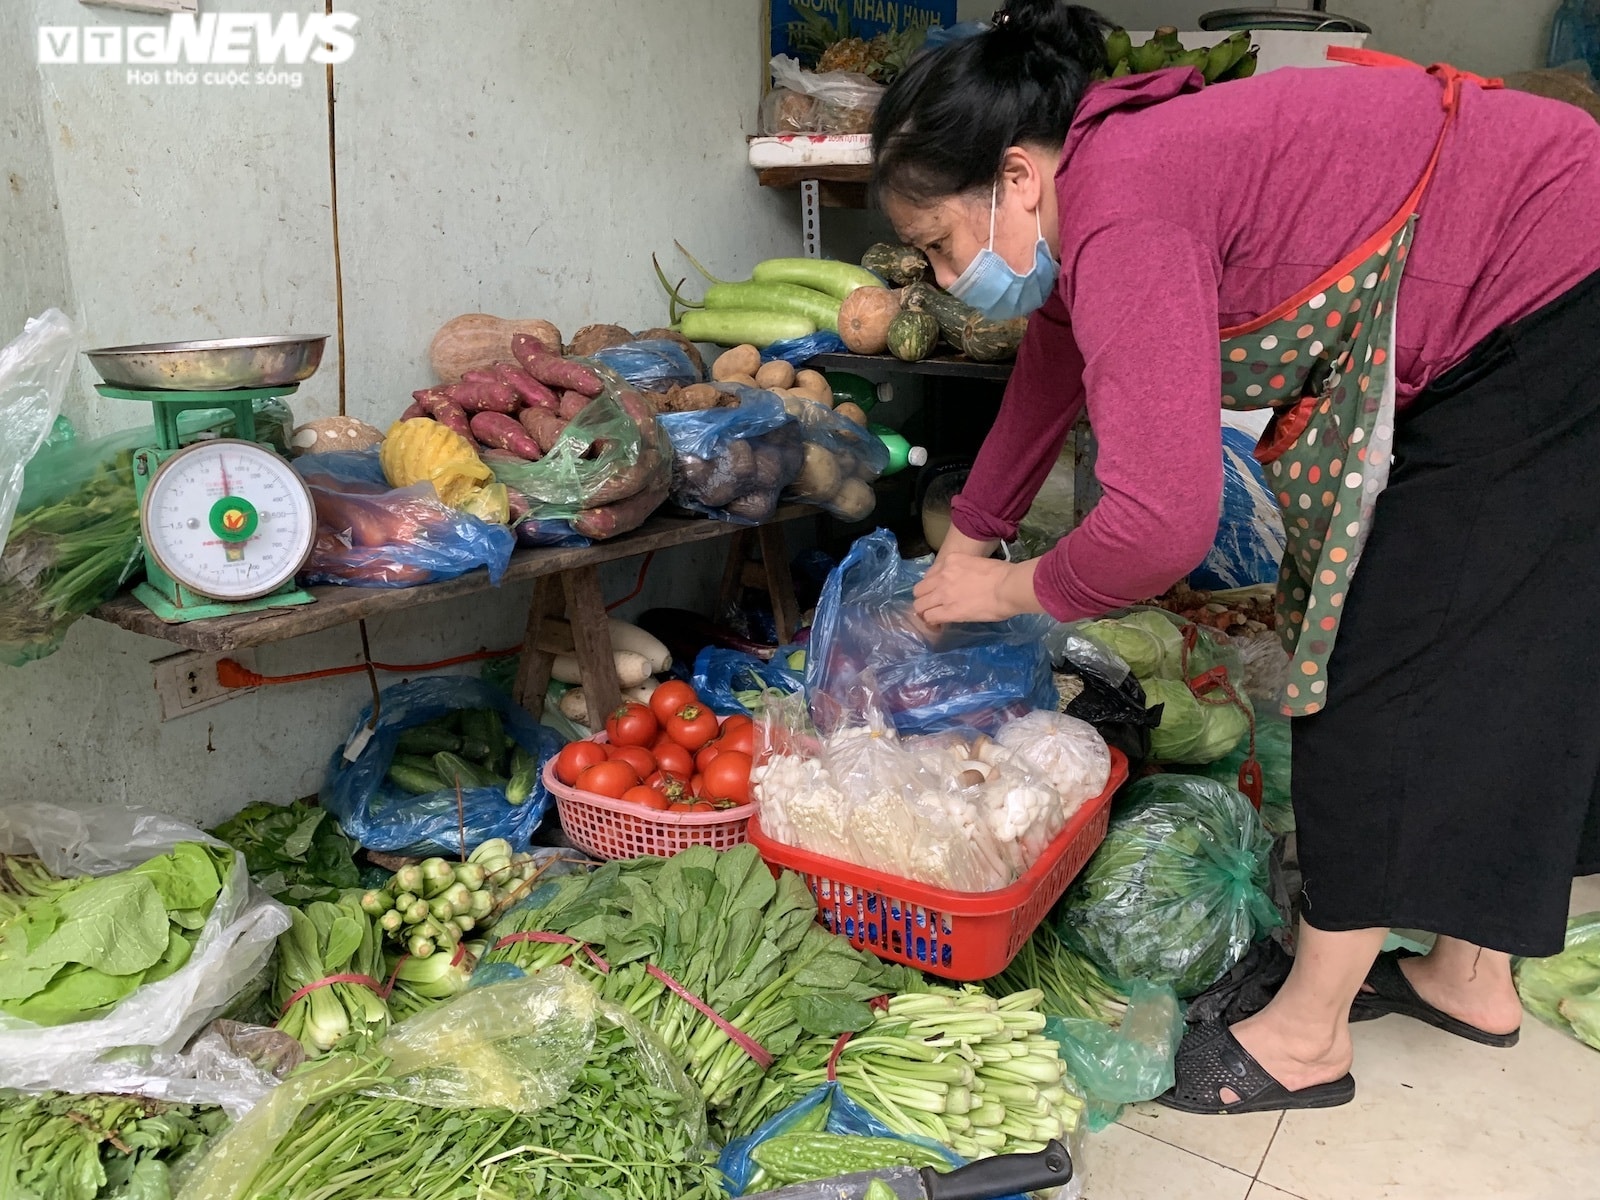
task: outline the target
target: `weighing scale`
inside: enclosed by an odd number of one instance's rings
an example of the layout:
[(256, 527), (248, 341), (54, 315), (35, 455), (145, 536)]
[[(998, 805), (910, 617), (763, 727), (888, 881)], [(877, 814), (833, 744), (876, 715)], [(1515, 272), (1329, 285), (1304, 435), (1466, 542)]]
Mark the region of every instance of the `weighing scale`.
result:
[[(256, 437), (255, 402), (294, 393), (296, 384), (205, 391), (134, 388), (97, 383), (96, 390), (106, 397), (151, 403), (155, 418), (155, 444), (136, 450), (132, 462), (139, 507), (147, 580), (134, 589), (134, 595), (164, 622), (175, 623), (309, 603), (315, 598), (295, 585), (294, 577), (311, 553), (316, 531), (315, 505), (308, 487), (285, 459)], [(187, 410), (231, 410), (234, 436), (192, 435), (189, 446), (182, 445), (178, 416)]]

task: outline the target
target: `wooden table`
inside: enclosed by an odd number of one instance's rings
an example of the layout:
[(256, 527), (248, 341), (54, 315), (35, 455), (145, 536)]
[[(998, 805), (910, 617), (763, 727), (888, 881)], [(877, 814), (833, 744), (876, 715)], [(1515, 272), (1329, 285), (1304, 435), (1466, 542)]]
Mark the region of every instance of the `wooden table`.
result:
[[(708, 519), (656, 515), (633, 532), (580, 549), (524, 549), (514, 552), (501, 583), (536, 582), (514, 699), (540, 717), (554, 657), (561, 654), (575, 654), (584, 678), (591, 727), (598, 727), (620, 700), (598, 571), (602, 565), (662, 549), (742, 535), (749, 527)], [(221, 653), (279, 642), (353, 622), (490, 590), (487, 572), (481, 568), (453, 580), (407, 588), (381, 589), (325, 585), (310, 588), (315, 604), (167, 625), (129, 593), (122, 593), (90, 614), (110, 624), (196, 651)], [(787, 577), (787, 562), (778, 562), (784, 542), (778, 524), (820, 513), (808, 505), (785, 505), (759, 532), (769, 583)], [(775, 613), (783, 618), (784, 597), (774, 594)]]

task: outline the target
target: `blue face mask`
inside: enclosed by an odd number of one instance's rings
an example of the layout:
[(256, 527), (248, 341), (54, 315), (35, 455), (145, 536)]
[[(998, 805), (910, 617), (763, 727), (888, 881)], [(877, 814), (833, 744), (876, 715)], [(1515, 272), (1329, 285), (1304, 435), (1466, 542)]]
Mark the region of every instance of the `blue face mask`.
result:
[(1059, 265), (1051, 253), (1042, 233), (1042, 219), (1036, 211), (1039, 232), (1033, 267), (1025, 274), (1016, 273), (993, 248), (997, 195), (995, 190), (992, 194), (989, 245), (980, 251), (947, 290), (952, 295), (977, 309), (993, 320), (1004, 320), (1025, 316), (1040, 308), (1048, 299), (1058, 280)]

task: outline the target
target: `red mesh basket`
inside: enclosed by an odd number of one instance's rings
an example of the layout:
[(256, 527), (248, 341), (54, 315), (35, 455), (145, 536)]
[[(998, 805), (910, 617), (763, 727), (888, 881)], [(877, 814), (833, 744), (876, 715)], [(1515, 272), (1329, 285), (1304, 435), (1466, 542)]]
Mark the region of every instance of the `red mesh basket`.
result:
[[(609, 798), (562, 784), (554, 774), (556, 758), (550, 758), (543, 771), (543, 783), (555, 799), (562, 830), (574, 845), (596, 859), (613, 859), (646, 856), (669, 857), (689, 847), (703, 845), (720, 850), (743, 844), (755, 806), (750, 804), (708, 813), (673, 813), (645, 808), (635, 803)], [(605, 742), (603, 733), (593, 740)]]
[(1129, 776), (1127, 758), (1113, 747), (1111, 774), (1104, 792), (1084, 804), (1030, 869), (1010, 887), (987, 893), (956, 892), (914, 882), (774, 842), (761, 832), (758, 819), (749, 821), (748, 836), (769, 866), (800, 872), (816, 899), (822, 925), (879, 957), (959, 982), (984, 980), (1003, 972), (1107, 835), (1112, 797)]

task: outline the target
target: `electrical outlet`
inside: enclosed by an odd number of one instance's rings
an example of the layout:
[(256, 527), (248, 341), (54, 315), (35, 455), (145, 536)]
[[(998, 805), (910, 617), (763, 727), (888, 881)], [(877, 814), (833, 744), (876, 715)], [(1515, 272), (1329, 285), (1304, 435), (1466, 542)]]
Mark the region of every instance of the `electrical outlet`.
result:
[(160, 700), (162, 721), (168, 721), (222, 703), (256, 689), (250, 688), (230, 688), (223, 686), (218, 677), (217, 664), (221, 658), (230, 658), (244, 666), (251, 666), (246, 656), (238, 652), (224, 654), (195, 651), (186, 651), (157, 660), (153, 664), (156, 690)]

